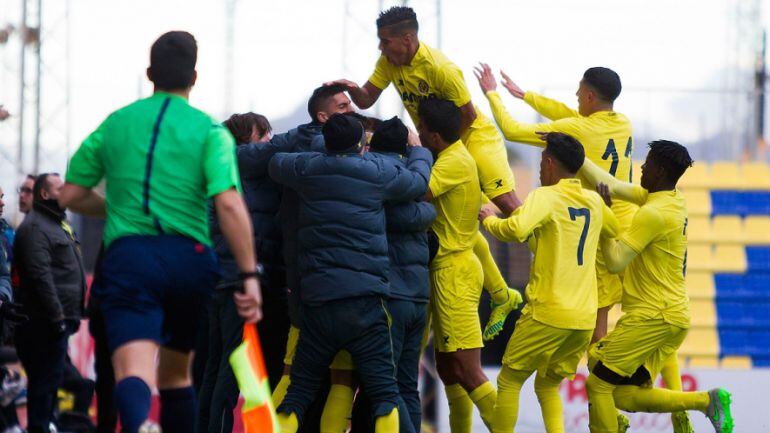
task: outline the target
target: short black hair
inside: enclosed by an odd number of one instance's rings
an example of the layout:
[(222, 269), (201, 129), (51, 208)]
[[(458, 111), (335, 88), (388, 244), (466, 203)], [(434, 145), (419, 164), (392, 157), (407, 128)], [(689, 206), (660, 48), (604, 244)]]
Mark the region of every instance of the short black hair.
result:
[(408, 30), (413, 30), (417, 32), (419, 27), (416, 14), (412, 8), (404, 6), (394, 6), (380, 13), (376, 21), (378, 30), (387, 27), (391, 27), (392, 32), (400, 34)]
[(346, 91), (346, 87), (340, 84), (334, 84), (327, 86), (322, 86), (315, 89), (308, 101), (308, 112), (313, 122), (318, 122), (317, 114), (325, 103), (333, 96)]
[(438, 133), (445, 142), (450, 143), (454, 143), (460, 139), (461, 116), (459, 108), (451, 101), (435, 98), (431, 98), (420, 102), (418, 109), (418, 116), (428, 131)]
[(676, 142), (667, 140), (658, 140), (648, 143), (649, 148), (648, 157), (654, 160), (656, 164), (664, 168), (667, 177), (670, 182), (675, 184), (684, 173), (694, 162), (690, 156), (688, 150), (682, 145)]
[(585, 152), (583, 146), (576, 138), (564, 133), (553, 132), (546, 135), (546, 145), (545, 152), (552, 156), (561, 163), (563, 167), (571, 173), (577, 173), (583, 164), (585, 159)]
[(583, 79), (584, 82), (594, 88), (602, 98), (609, 102), (613, 102), (621, 93), (622, 87), (619, 75), (611, 69), (603, 67), (593, 67), (588, 69), (584, 72)]
[(272, 131), (272, 127), (266, 117), (260, 114), (250, 112), (240, 114), (236, 113), (222, 123), (230, 132), (233, 136), (238, 144), (245, 144), (250, 142), (254, 126), (261, 137)]
[(161, 36), (152, 44), (150, 55), (150, 79), (158, 89), (175, 90), (189, 88), (193, 83), (197, 58), (197, 43), (193, 35), (184, 31), (170, 31)]
[(43, 173), (37, 176), (33, 188), (33, 200), (36, 201), (42, 200), (41, 191), (48, 188), (48, 177), (53, 176), (60, 176), (59, 173), (52, 172), (50, 173)]

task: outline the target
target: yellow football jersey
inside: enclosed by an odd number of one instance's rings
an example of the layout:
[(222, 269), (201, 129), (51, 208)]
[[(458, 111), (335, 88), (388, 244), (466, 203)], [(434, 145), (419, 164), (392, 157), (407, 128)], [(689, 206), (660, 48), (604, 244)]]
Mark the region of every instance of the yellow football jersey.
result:
[[(584, 147), (586, 157), (616, 178), (628, 182), (632, 182), (632, 167), (631, 163), (633, 144), (631, 121), (623, 114), (613, 111), (601, 111), (588, 116), (582, 116), (575, 110), (562, 103), (532, 92), (526, 92), (524, 100), (539, 113), (552, 121), (543, 123), (527, 124), (521, 123), (512, 118), (506, 110), (498, 92), (492, 91), (486, 93), (495, 119), (506, 139), (512, 141), (526, 143), (542, 147), (546, 145), (535, 132), (559, 132), (574, 136)], [(619, 200), (614, 202), (612, 208), (619, 220), (621, 228), (627, 228), (637, 207)]]
[[(452, 101), (458, 108), (471, 102), (471, 96), (466, 85), (462, 71), (439, 50), (431, 47), (421, 41), (418, 50), (408, 66), (399, 66), (391, 65), (383, 55), (378, 59), (375, 70), (368, 81), (377, 88), (384, 90), (392, 82), (396, 88), (406, 109), (416, 126), (419, 122), (417, 114), (418, 105), (421, 100), (432, 98), (438, 98)], [(486, 128), (496, 129), (491, 121), (476, 107), (477, 116), (470, 128), (462, 137), (463, 142), (467, 142), (467, 135), (475, 129)]]
[(626, 244), (638, 254), (630, 263), (625, 271), (622, 303), (624, 312), (641, 314), (650, 318), (660, 318), (673, 325), (688, 328), (690, 323), (689, 302), (685, 287), (687, 244), (687, 209), (683, 195), (678, 190), (649, 193), (645, 204), (640, 207), (633, 219), (631, 227), (621, 236), (620, 241)]
[(561, 329), (591, 330), (595, 327), (597, 308), (597, 285), (595, 267), (597, 249), (600, 235), (613, 237), (618, 233), (617, 221), (612, 211), (606, 207), (597, 193), (584, 189), (579, 179), (562, 179), (557, 185), (538, 188), (529, 195), (521, 207), (506, 219), (491, 217), (484, 220), (484, 227), (499, 240), (524, 242), (533, 235), (537, 242), (529, 242), (535, 254), (530, 273), (530, 281), (526, 288), (530, 309), (534, 319), (545, 324)]
[(432, 267), (436, 267), (448, 256), (454, 253), (472, 249), (479, 226), (478, 215), (481, 205), (481, 192), (475, 162), (461, 141), (457, 141), (441, 152), (432, 168), (429, 184), (429, 188), (433, 196), (432, 203), (436, 210), (436, 218), (433, 223), (432, 228), (439, 240), (439, 249), (437, 255), (431, 263)]

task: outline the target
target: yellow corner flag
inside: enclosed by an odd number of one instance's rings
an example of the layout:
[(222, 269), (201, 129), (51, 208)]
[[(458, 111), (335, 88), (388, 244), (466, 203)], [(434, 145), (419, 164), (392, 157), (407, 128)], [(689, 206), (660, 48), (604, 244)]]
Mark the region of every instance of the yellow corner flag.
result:
[(243, 342), (234, 350), (229, 359), (240, 389), (245, 401), (242, 411), (245, 433), (278, 433), (279, 429), (275, 409), (272, 402), (270, 389), (259, 338), (254, 324), (244, 324)]

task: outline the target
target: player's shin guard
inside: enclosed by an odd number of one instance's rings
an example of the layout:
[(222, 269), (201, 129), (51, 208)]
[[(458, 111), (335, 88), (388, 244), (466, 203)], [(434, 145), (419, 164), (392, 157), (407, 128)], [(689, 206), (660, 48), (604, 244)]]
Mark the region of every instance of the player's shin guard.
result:
[(564, 379), (560, 378), (544, 377), (538, 375), (535, 379), (535, 391), (540, 405), (545, 427), (546, 433), (564, 433), (564, 425), (562, 405), (558, 390), (560, 382)]
[(278, 407), (281, 403), (286, 395), (288, 388), (290, 384), (290, 375), (283, 374), (281, 378), (273, 391), (272, 396), (273, 407)]
[(589, 428), (591, 433), (617, 433), (618, 429), (617, 416), (617, 411), (613, 395), (616, 386), (609, 383), (599, 378), (594, 374), (590, 374), (586, 381), (586, 387), (589, 405)]
[(636, 412), (661, 413), (677, 412), (688, 410), (697, 410), (704, 412), (707, 410), (709, 402), (709, 396), (707, 392), (685, 392), (656, 388), (646, 388), (630, 385), (623, 385), (617, 387), (614, 393), (615, 403), (619, 409)]
[(348, 386), (339, 384), (332, 384), (328, 394), (320, 422), (320, 433), (340, 433), (347, 430), (351, 416), (353, 403), (354, 393), (353, 389)]
[(151, 391), (147, 384), (140, 378), (135, 376), (131, 376), (123, 379), (116, 384), (115, 389), (115, 397), (122, 427), (124, 432), (129, 433), (136, 433), (148, 417), (151, 403)]
[(497, 398), (497, 393), (493, 384), (487, 381), (472, 391), (469, 395), (474, 404), (478, 408), (481, 417), (488, 429), (491, 428), (492, 419), (494, 414), (494, 409)]
[(467, 392), (464, 390), (460, 384), (453, 384), (445, 387), (449, 408), (449, 421), (451, 433), (471, 433), (472, 429), (472, 423), (473, 403)]
[(375, 433), (399, 433), (399, 416), (397, 408), (395, 408), (387, 415), (381, 416), (376, 418), (375, 423)]
[(521, 388), (526, 380), (532, 373), (511, 369), (504, 365), (498, 376), (498, 382), (497, 401), (495, 406), (491, 429), (492, 433), (511, 433), (514, 429), (517, 419), (518, 413), (519, 399)]
[(508, 286), (503, 277), (492, 256), (488, 242), (481, 232), (477, 232), (473, 248), (474, 253), (481, 263), (484, 276), (483, 287), (489, 294), (492, 300), (496, 304), (501, 304), (507, 301), (507, 294)]

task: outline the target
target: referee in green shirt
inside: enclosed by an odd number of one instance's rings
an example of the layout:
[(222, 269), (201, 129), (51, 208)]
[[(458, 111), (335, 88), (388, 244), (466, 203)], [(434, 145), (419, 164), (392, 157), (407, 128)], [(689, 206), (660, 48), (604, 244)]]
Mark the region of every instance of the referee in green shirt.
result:
[[(249, 323), (261, 319), (261, 299), (250, 219), (241, 197), (233, 138), (227, 130), (205, 113), (189, 105), (188, 95), (196, 80), (197, 43), (190, 33), (174, 31), (162, 35), (152, 46), (147, 74), (156, 89), (151, 97), (137, 101), (112, 113), (83, 143), (71, 159), (60, 201), (62, 205), (85, 215), (106, 217), (104, 236), (105, 255), (101, 267), (101, 282), (91, 290), (104, 312), (106, 333), (116, 376), (116, 400), (124, 433), (151, 432), (155, 426), (148, 422), (152, 388), (158, 387), (161, 398), (161, 427), (167, 433), (194, 432), (195, 394), (191, 385), (189, 366), (197, 328), (196, 323), (204, 305), (212, 294), (219, 275), (218, 265), (211, 247), (207, 218), (207, 200), (213, 198), (222, 230), (239, 267), (244, 291), (234, 295), (239, 314)], [(106, 182), (106, 193), (104, 198), (92, 190), (103, 178)]]

